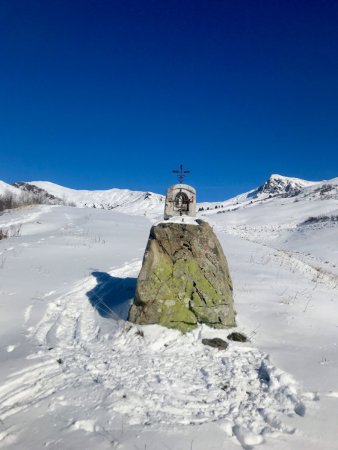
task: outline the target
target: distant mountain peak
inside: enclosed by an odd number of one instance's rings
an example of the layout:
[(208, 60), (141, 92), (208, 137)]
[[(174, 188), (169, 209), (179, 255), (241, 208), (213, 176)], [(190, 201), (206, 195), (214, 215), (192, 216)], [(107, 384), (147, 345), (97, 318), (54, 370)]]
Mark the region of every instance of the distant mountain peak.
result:
[(316, 183), (297, 178), (283, 176), (278, 174), (272, 174), (265, 183), (258, 188), (255, 193), (255, 198), (259, 195), (265, 194), (271, 196), (282, 195), (286, 197), (291, 197), (297, 195), (306, 187)]

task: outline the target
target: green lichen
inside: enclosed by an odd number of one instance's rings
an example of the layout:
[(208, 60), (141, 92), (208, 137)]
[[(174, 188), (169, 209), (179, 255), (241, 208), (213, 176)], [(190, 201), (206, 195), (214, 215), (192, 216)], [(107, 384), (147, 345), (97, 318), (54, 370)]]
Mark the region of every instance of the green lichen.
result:
[(178, 329), (183, 332), (186, 332), (191, 330), (197, 326), (197, 320), (195, 315), (188, 309), (186, 307), (182, 301), (176, 300), (174, 305), (168, 306), (164, 303), (162, 307), (159, 324), (171, 328)]
[[(181, 227), (175, 224), (166, 227), (160, 226), (154, 228), (151, 233), (138, 281), (135, 299), (129, 315), (130, 320), (140, 323), (157, 323), (170, 328), (175, 328), (187, 332), (196, 327), (198, 323), (204, 323), (217, 328), (222, 328), (235, 325), (235, 315), (232, 302), (232, 286), (226, 261), (216, 237), (209, 226), (203, 225), (200, 230), (195, 226), (185, 226)], [(217, 259), (214, 251), (211, 256), (210, 249), (217, 249)]]

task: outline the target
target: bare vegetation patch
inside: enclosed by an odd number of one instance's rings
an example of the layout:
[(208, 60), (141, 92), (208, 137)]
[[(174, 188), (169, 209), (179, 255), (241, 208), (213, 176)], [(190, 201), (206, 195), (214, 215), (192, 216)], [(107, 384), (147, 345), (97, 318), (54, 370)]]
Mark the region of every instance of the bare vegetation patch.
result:
[(16, 195), (8, 191), (1, 195), (0, 196), (0, 212), (7, 210), (28, 206), (33, 205), (47, 204), (50, 205), (56, 205), (75, 206), (75, 204), (71, 202), (68, 202), (64, 199), (60, 199), (56, 197), (50, 195), (45, 191), (41, 189), (37, 188), (35, 189), (29, 189), (23, 190), (20, 194)]
[(0, 240), (5, 239), (8, 237), (8, 230), (4, 229), (0, 229)]
[(338, 215), (321, 215), (317, 216), (311, 216), (303, 222), (299, 224), (301, 226), (315, 224), (319, 223), (332, 222), (338, 222)]
[(8, 227), (6, 227), (0, 228), (0, 240), (2, 240), (11, 237), (18, 237), (20, 236), (22, 224), (18, 224), (16, 225), (12, 225)]

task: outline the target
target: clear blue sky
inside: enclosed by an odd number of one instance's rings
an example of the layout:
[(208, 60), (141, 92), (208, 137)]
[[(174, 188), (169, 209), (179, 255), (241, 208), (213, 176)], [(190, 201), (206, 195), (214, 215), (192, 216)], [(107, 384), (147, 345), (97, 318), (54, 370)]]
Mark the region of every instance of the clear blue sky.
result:
[(200, 200), (221, 200), (254, 187), (262, 182), (273, 172), (308, 179), (326, 179), (338, 176), (338, 1), (320, 0), (80, 0), (1, 0), (0, 8), (0, 179), (9, 182), (20, 180), (48, 180), (74, 188), (102, 189), (116, 187), (163, 192), (175, 179), (170, 171), (182, 162), (192, 173), (187, 180), (197, 188)]

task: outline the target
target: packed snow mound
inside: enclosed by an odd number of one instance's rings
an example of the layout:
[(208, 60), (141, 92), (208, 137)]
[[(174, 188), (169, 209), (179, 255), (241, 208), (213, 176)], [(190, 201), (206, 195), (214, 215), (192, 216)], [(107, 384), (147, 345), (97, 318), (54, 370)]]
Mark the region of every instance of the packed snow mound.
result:
[(72, 203), (78, 207), (89, 207), (109, 210), (116, 209), (117, 211), (134, 215), (144, 215), (157, 216), (163, 213), (164, 203), (164, 198), (162, 195), (150, 192), (135, 191), (126, 189), (119, 189), (115, 188), (107, 190), (76, 190), (65, 187), (46, 181), (32, 181), (28, 183), (46, 191), (51, 195), (61, 199), (68, 203)]

